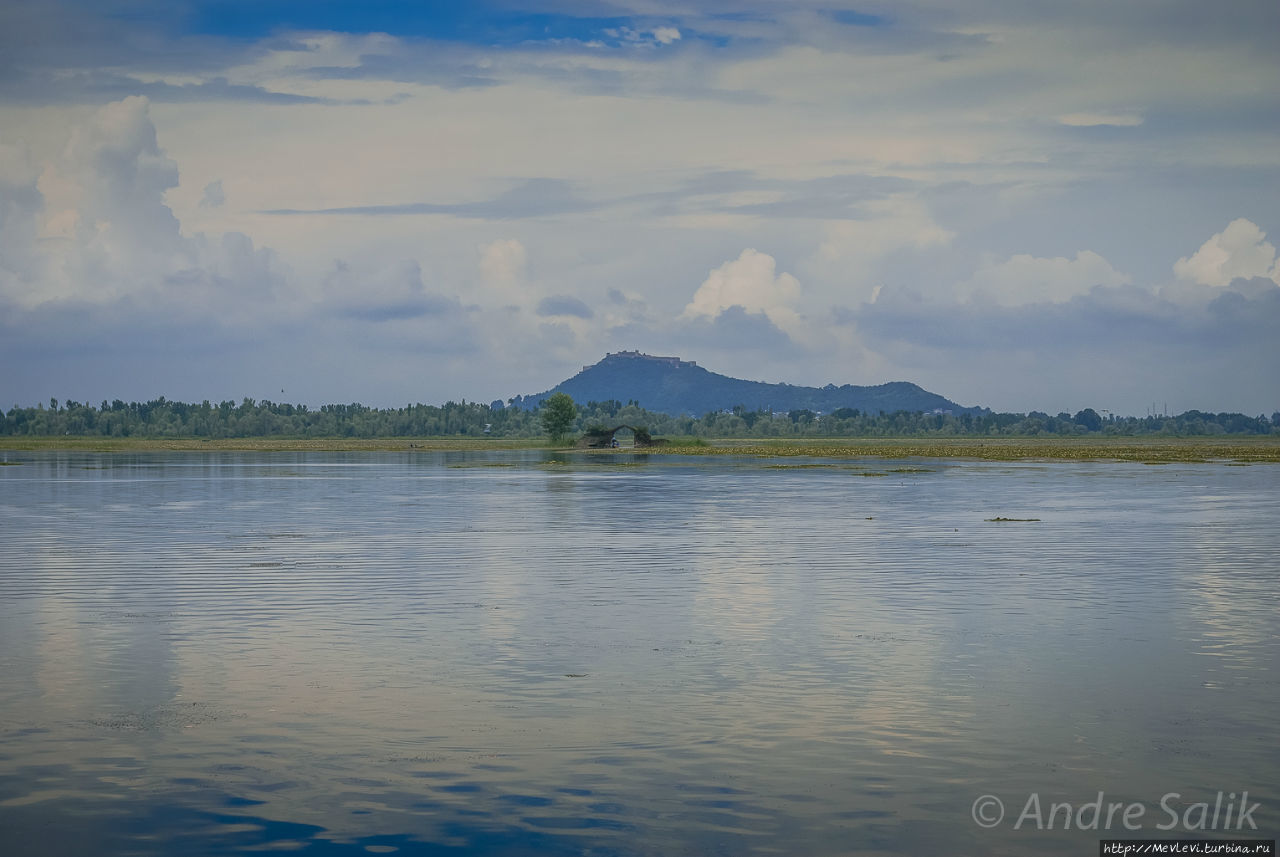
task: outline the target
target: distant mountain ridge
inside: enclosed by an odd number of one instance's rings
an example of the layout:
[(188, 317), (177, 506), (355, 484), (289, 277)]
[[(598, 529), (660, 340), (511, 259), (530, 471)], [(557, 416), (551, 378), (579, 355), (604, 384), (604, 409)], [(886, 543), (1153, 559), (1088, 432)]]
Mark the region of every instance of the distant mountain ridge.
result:
[(675, 415), (685, 414), (696, 416), (741, 406), (749, 411), (766, 410), (777, 412), (806, 409), (827, 414), (841, 408), (857, 409), (865, 413), (896, 412), (986, 413), (986, 408), (965, 407), (910, 382), (898, 381), (874, 386), (830, 385), (820, 388), (743, 380), (715, 373), (677, 357), (658, 357), (635, 351), (613, 353), (543, 393), (512, 398), (512, 407), (535, 408), (550, 394), (563, 391), (579, 403), (614, 400), (625, 402), (634, 400), (647, 410)]

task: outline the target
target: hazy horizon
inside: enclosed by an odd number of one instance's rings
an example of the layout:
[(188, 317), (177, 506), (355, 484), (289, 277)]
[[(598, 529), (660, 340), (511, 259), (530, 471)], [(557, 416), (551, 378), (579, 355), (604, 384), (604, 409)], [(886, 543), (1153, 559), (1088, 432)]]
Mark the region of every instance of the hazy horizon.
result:
[(485, 0), (453, 9), (374, 2), (19, 2), (0, 8), (0, 407), (64, 400), (358, 402), (377, 407), (502, 399), (545, 391), (612, 351), (676, 355), (729, 377), (816, 387), (909, 381), (961, 404), (1014, 412), (1191, 410), (1270, 414), (1280, 408), (1276, 331), (1280, 317), (1280, 55), (1274, 49), (1280, 6), (1265, 0), (1219, 8), (1180, 1), (1031, 8), (1011, 0), (709, 3)]
[[(173, 402), (183, 402), (187, 404), (198, 404), (205, 402), (216, 405), (224, 401), (231, 401), (238, 405), (244, 398), (250, 398), (256, 401), (267, 401), (282, 405), (303, 405), (312, 409), (317, 409), (323, 406), (336, 406), (356, 404), (381, 409), (395, 409), (407, 406), (422, 405), (438, 407), (445, 405), (446, 401), (425, 402), (421, 401), (410, 401), (395, 403), (377, 404), (359, 401), (346, 402), (338, 401), (298, 401), (287, 398), (266, 396), (260, 397), (235, 397), (219, 400), (206, 397), (186, 400), (160, 395), (152, 400), (161, 398)], [(503, 407), (509, 407), (511, 401), (518, 398), (529, 398), (554, 391), (580, 374), (576, 372), (542, 389), (519, 392), (493, 400), (488, 400), (464, 396), (448, 401), (489, 405), (499, 404)], [(1185, 412), (1195, 410), (1213, 412), (1202, 408), (1188, 408), (1176, 412), (1170, 408), (1167, 402), (1152, 402), (1147, 404), (1144, 411), (1140, 413), (1128, 413), (1102, 408), (1102, 414), (1118, 418), (1156, 416), (1164, 416), (1173, 417)], [(734, 378), (712, 368), (703, 366), (695, 360), (687, 360), (681, 355), (654, 355), (641, 353), (645, 357), (656, 357), (662, 359), (676, 358), (686, 362), (694, 363), (713, 374)], [(1046, 407), (1037, 409), (1028, 409), (1012, 413), (1031, 413), (1042, 412), (1051, 415), (1063, 413), (1063, 408)], [(91, 399), (78, 403), (96, 407), (120, 400), (120, 396), (106, 399)], [(12, 407), (40, 408), (53, 403), (47, 399), (42, 401), (16, 405)], [(667, 411), (637, 399), (638, 406), (659, 414)], [(853, 385), (868, 388), (906, 381), (911, 384), (907, 379), (891, 379), (880, 384), (862, 385)], [(980, 402), (954, 402), (964, 408), (980, 408), (987, 407)], [(612, 352), (603, 356), (597, 363), (585, 365), (578, 372), (593, 368), (617, 352)], [(788, 382), (769, 382), (756, 379), (735, 379), (767, 384)], [(68, 405), (68, 400), (51, 397), (61, 407)], [(820, 389), (822, 385), (791, 385), (808, 389)], [(628, 393), (621, 391), (614, 396), (628, 398)], [(926, 390), (927, 393), (937, 393), (947, 399), (944, 393), (933, 390)], [(1269, 414), (1244, 414), (1269, 418)], [(588, 404), (585, 398), (576, 403), (583, 406)], [(528, 403), (514, 406), (529, 408)], [(1079, 411), (1092, 406), (1082, 406)], [(125, 400), (127, 404), (133, 400)], [(833, 386), (845, 386), (839, 384)]]

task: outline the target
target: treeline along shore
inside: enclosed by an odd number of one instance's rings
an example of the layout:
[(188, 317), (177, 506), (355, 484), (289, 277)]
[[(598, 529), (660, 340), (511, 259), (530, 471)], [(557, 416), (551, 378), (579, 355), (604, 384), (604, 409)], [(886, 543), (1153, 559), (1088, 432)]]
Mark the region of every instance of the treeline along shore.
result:
[[(334, 439), (445, 438), (533, 440), (546, 434), (538, 411), (462, 401), (436, 405), (413, 404), (398, 408), (374, 408), (358, 404), (326, 405), (319, 408), (261, 400), (185, 403), (160, 398), (146, 402), (103, 401), (100, 405), (52, 399), (48, 404), (0, 411), (0, 437), (21, 438), (59, 437), (211, 440), (265, 438), (308, 440)], [(644, 428), (655, 436), (710, 439), (718, 438), (815, 440), (845, 438), (1057, 438), (1066, 439), (1214, 437), (1280, 437), (1280, 413), (1253, 417), (1242, 414), (1190, 411), (1172, 416), (1103, 416), (1089, 408), (1073, 414), (1021, 413), (952, 414), (912, 412), (868, 413), (842, 408), (826, 414), (803, 410), (782, 413), (738, 408), (698, 416), (673, 416), (644, 409), (638, 402), (609, 401), (578, 404), (572, 432), (622, 424)]]

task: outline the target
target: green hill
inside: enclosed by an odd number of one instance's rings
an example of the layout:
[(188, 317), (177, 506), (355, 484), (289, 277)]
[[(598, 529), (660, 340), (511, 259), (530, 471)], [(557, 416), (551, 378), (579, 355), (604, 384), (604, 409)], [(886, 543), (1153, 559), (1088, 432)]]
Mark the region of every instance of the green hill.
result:
[(532, 409), (553, 392), (565, 392), (578, 402), (618, 400), (635, 401), (650, 411), (700, 416), (708, 412), (740, 408), (778, 412), (807, 409), (819, 413), (830, 413), (843, 407), (869, 413), (908, 411), (964, 413), (985, 413), (985, 408), (965, 407), (909, 382), (899, 381), (874, 386), (830, 385), (820, 388), (767, 383), (738, 379), (708, 371), (691, 361), (624, 351), (610, 355), (544, 393), (514, 397), (512, 406)]

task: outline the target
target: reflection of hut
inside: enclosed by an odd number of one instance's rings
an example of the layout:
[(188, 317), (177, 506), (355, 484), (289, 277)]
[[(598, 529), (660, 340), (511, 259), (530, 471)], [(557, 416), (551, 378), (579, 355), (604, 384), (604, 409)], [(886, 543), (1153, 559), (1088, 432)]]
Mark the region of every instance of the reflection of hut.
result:
[(598, 427), (588, 429), (577, 442), (576, 446), (580, 448), (593, 449), (604, 449), (616, 447), (615, 434), (623, 430), (630, 430), (634, 435), (635, 448), (646, 448), (660, 445), (666, 442), (661, 439), (654, 439), (646, 429), (623, 424), (612, 428)]

